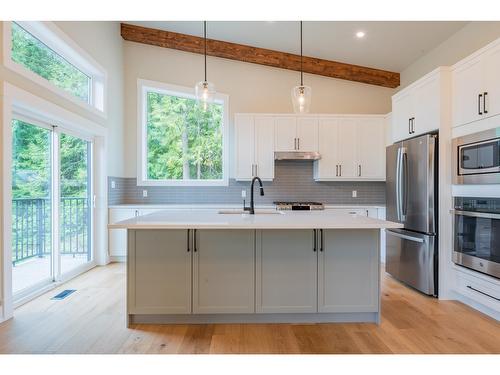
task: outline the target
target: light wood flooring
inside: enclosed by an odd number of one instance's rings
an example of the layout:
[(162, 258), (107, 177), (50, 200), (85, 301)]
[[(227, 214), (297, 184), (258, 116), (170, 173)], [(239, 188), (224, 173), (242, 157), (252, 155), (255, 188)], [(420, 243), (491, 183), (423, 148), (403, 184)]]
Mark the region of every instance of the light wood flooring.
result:
[[(15, 318), (0, 324), (0, 353), (344, 353), (500, 353), (500, 323), (458, 302), (452, 301), (442, 301), (424, 296), (398, 283), (387, 275), (383, 277), (382, 322), (380, 326), (373, 324), (220, 324), (198, 325), (137, 325), (126, 329), (125, 316), (125, 268), (123, 264), (116, 263), (105, 267), (98, 267), (60, 287), (26, 304), (15, 311)], [(77, 289), (76, 293), (61, 301), (53, 301), (49, 298), (64, 289)]]

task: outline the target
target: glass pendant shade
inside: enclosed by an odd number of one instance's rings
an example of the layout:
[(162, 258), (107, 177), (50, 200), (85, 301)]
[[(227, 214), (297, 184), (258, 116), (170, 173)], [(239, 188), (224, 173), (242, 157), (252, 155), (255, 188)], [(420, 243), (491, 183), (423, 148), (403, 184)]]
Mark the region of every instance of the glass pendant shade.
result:
[(213, 83), (206, 81), (201, 81), (196, 84), (195, 89), (196, 100), (200, 103), (204, 110), (206, 110), (210, 104), (214, 102), (215, 94), (216, 93), (215, 86)]
[(310, 109), (312, 91), (310, 87), (302, 85), (293, 88), (291, 93), (293, 106), (295, 113), (308, 113)]

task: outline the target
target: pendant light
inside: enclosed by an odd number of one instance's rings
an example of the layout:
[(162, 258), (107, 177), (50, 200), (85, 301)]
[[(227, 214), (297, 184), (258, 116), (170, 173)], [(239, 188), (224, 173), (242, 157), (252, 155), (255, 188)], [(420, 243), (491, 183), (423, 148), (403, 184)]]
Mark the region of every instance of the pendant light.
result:
[(200, 103), (204, 110), (207, 110), (210, 103), (214, 102), (215, 93), (216, 93), (214, 84), (207, 81), (207, 46), (206, 25), (206, 21), (204, 21), (204, 81), (201, 81), (196, 84), (195, 89), (196, 100)]
[(304, 86), (303, 81), (303, 51), (302, 28), (302, 21), (300, 21), (300, 55), (301, 71), (300, 69), (301, 76), (301, 80), (300, 85), (293, 88), (291, 93), (293, 106), (295, 113), (305, 113), (309, 112), (311, 101), (312, 91), (309, 86)]

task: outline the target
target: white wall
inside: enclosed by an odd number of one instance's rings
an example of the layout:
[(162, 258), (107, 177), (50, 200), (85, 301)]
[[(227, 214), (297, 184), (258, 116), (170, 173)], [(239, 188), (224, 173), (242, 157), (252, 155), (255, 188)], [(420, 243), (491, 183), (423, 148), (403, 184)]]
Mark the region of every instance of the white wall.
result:
[[(214, 83), (218, 92), (228, 94), (230, 98), (230, 155), (234, 155), (233, 142), (233, 128), (234, 114), (244, 112), (274, 112), (289, 113), (293, 111), (290, 95), (291, 89), (300, 82), (300, 73), (286, 70), (224, 59), (208, 57), (208, 80)], [(137, 106), (136, 85), (139, 78), (190, 87), (194, 87), (195, 83), (203, 79), (203, 56), (200, 55), (131, 42), (125, 42), (124, 47), (125, 75), (125, 149), (130, 151), (125, 154), (125, 177), (136, 177), (136, 138)], [(306, 74), (304, 79), (306, 85), (311, 86), (313, 91), (311, 113), (335, 113), (384, 114), (390, 112), (392, 89)], [(234, 169), (232, 165), (230, 176), (234, 176)]]
[(487, 44), (500, 37), (500, 22), (469, 22), (469, 23), (442, 43), (426, 54), (417, 60), (401, 72), (401, 86), (397, 89), (399, 90), (405, 87), (436, 68), (440, 66), (450, 66), (454, 64)]

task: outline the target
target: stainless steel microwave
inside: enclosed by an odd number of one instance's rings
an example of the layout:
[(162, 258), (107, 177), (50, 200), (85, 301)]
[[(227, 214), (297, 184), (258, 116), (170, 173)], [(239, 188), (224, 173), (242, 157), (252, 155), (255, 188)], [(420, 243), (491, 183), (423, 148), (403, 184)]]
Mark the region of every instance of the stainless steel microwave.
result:
[(500, 127), (453, 139), (453, 150), (454, 154), (453, 161), (453, 184), (500, 184)]

